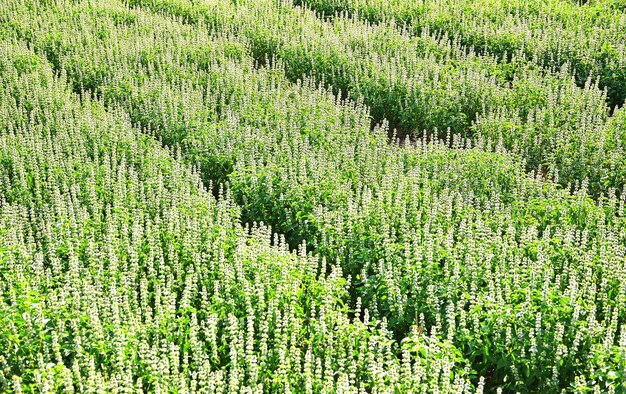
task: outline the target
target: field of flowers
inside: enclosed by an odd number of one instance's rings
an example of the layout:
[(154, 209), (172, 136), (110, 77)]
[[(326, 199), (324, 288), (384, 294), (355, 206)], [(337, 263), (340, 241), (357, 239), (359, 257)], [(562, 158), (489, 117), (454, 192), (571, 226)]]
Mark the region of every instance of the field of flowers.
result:
[(0, 0), (0, 393), (8, 393), (492, 393), (626, 393), (626, 8), (620, 1), (510, 0)]

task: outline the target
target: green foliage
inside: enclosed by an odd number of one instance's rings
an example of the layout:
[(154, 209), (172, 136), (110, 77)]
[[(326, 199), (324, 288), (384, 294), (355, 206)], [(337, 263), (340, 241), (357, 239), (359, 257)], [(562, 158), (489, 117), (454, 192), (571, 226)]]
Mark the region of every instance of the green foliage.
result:
[[(379, 319), (351, 319), (347, 301), (350, 282), (343, 277), (340, 268), (326, 264), (304, 252), (290, 253), (283, 242), (264, 226), (240, 227), (240, 212), (225, 189), (216, 200), (201, 185), (198, 175), (155, 141), (132, 127), (122, 110), (107, 111), (101, 101), (73, 97), (65, 80), (56, 78), (49, 67), (41, 63), (25, 76), (16, 67), (3, 74), (0, 102), (9, 125), (0, 136), (0, 197), (0, 275), (0, 389), (6, 393), (139, 391), (232, 392), (351, 390), (421, 390), (445, 382), (456, 393), (469, 386), (462, 370), (457, 370), (448, 345), (400, 358), (390, 333)], [(25, 109), (13, 100), (10, 91), (14, 86), (37, 103), (30, 111), (42, 115), (29, 123), (18, 116)], [(23, 46), (12, 45), (0, 54), (3, 59), (19, 59), (31, 53)], [(49, 99), (60, 99), (61, 107), (47, 107)], [(415, 333), (413, 341), (428, 341), (424, 335)], [(412, 376), (422, 368), (425, 373)]]
[[(192, 7), (219, 31), (232, 31), (250, 40), (251, 53), (257, 62), (278, 61), (284, 66), (287, 77), (293, 81), (311, 78), (330, 87), (334, 93), (368, 105), (373, 125), (387, 119), (391, 130), (398, 129), (398, 134), (416, 137), (433, 133), (442, 139), (448, 131), (468, 137), (504, 143), (505, 149), (524, 156), (527, 171), (543, 170), (565, 187), (585, 178), (589, 179), (589, 192), (596, 196), (609, 193), (602, 179), (617, 163), (607, 163), (603, 143), (610, 110), (617, 102), (614, 96), (609, 96), (614, 102), (607, 107), (607, 97), (602, 88), (607, 87), (610, 94), (620, 89), (620, 80), (595, 82), (601, 73), (597, 68), (605, 62), (599, 58), (588, 64), (588, 53), (595, 53), (598, 44), (613, 52), (605, 58), (613, 64), (603, 72), (620, 73), (622, 64), (617, 60), (620, 40), (612, 37), (624, 29), (614, 31), (622, 19), (588, 22), (584, 13), (575, 17), (587, 22), (606, 26), (612, 33), (591, 44), (592, 48), (576, 53), (574, 60), (558, 58), (567, 55), (560, 42), (551, 42), (569, 35), (551, 32), (549, 37), (536, 37), (536, 42), (554, 45), (539, 54), (508, 47), (503, 53), (481, 51), (477, 43), (467, 42), (452, 29), (428, 25), (413, 34), (405, 28), (399, 28), (393, 10), (423, 6), (408, 2), (355, 2), (354, 7), (373, 7), (388, 15), (374, 24), (363, 23), (358, 12), (349, 17), (337, 15), (329, 21), (320, 20), (317, 14), (308, 10), (268, 1), (240, 2), (229, 10), (221, 8), (223, 22), (215, 23), (215, 10), (180, 0), (179, 3)], [(492, 24), (509, 22), (500, 20), (509, 11), (540, 18), (531, 29), (550, 30), (541, 4), (503, 4), (493, 9), (477, 3), (439, 2), (442, 9), (430, 4), (433, 19), (445, 18), (452, 27), (468, 15), (480, 14), (481, 30)], [(576, 39), (568, 40), (567, 49), (582, 39), (596, 35), (577, 32)], [(143, 6), (165, 12), (166, 6), (144, 1)], [(478, 37), (491, 37), (492, 32), (480, 30), (474, 33)], [(565, 22), (569, 15), (550, 11)], [(498, 31), (494, 39), (507, 39), (508, 35)], [(351, 2), (316, 2), (327, 5)], [(578, 62), (586, 62), (583, 68), (577, 66)], [(563, 22), (571, 31), (573, 26)], [(467, 24), (477, 23), (472, 18)], [(235, 21), (229, 15), (238, 15)]]
[[(0, 390), (8, 392), (109, 391), (252, 392), (548, 392), (623, 391), (626, 354), (624, 195), (624, 110), (609, 111), (604, 93), (591, 82), (581, 88), (570, 69), (550, 70), (536, 58), (477, 55), (449, 37), (399, 28), (382, 7), (365, 18), (336, 15), (331, 21), (289, 2), (211, 1), (58, 2), (12, 2), (0, 12), (4, 44), (0, 52)], [(504, 10), (479, 3), (460, 7), (498, 23)], [(534, 18), (544, 12), (540, 5), (511, 4), (507, 10)], [(390, 139), (389, 125), (411, 134), (412, 140)], [(550, 17), (563, 21), (571, 10), (565, 6)], [(409, 18), (429, 14), (424, 2)], [(503, 47), (516, 44), (515, 36), (503, 36)], [(439, 16), (443, 25), (459, 9)]]
[(454, 38), (467, 48), (500, 57), (507, 58), (520, 54), (549, 69), (559, 69), (564, 65), (569, 65), (576, 76), (577, 82), (582, 88), (591, 74), (598, 79), (602, 88), (607, 87), (610, 106), (623, 106), (626, 98), (625, 77), (622, 71), (626, 53), (622, 44), (624, 40), (624, 4), (618, 1), (593, 1), (584, 3), (559, 0), (549, 1), (498, 1), (485, 0), (481, 1), (451, 0), (433, 2), (425, 1), (379, 0), (298, 0), (293, 2), (308, 7), (327, 16), (350, 15), (374, 23), (383, 23), (390, 21), (406, 31), (419, 36), (424, 31), (440, 32)]

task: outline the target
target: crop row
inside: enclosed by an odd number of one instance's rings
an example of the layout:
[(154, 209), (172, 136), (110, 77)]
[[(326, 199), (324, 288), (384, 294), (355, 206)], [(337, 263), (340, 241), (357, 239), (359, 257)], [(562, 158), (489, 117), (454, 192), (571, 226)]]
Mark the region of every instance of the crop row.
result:
[(349, 282), (342, 277), (341, 270), (303, 253), (290, 253), (282, 240), (260, 225), (244, 230), (239, 221), (240, 211), (225, 189), (216, 200), (190, 166), (183, 165), (174, 153), (131, 126), (128, 116), (121, 110), (107, 111), (101, 101), (74, 95), (65, 79), (55, 77), (47, 62), (23, 45), (9, 44), (0, 49), (0, 278), (0, 392), (13, 393), (178, 391), (207, 393), (280, 391), (357, 393), (369, 390), (376, 392), (423, 391), (440, 386), (459, 393), (471, 387), (456, 371), (457, 354), (451, 345), (413, 329), (400, 349), (382, 322), (348, 312)]
[[(308, 82), (290, 84), (287, 66), (271, 65), (256, 70), (252, 56), (254, 45), (245, 36), (212, 36), (199, 19), (194, 25), (109, 3), (105, 6), (77, 5), (47, 8), (40, 19), (25, 7), (14, 5), (12, 19), (18, 21), (20, 36), (48, 58), (79, 92), (100, 95), (108, 107), (127, 113), (131, 121), (171, 145), (180, 145), (183, 157), (200, 167), (205, 183), (227, 181), (246, 222), (263, 221), (284, 235), (292, 247), (304, 242), (320, 257), (339, 264), (349, 286), (349, 308), (355, 309), (358, 298), (375, 319), (385, 319), (403, 344), (415, 325), (443, 343), (448, 341), (460, 350), (459, 365), (466, 361), (477, 385), (479, 376), (487, 377), (486, 385), (524, 390), (565, 388), (572, 391), (597, 384), (606, 389), (619, 387), (624, 364), (624, 312), (617, 308), (626, 298), (624, 285), (622, 202), (613, 197), (597, 206), (585, 196), (584, 189), (573, 195), (557, 190), (554, 185), (525, 176), (522, 166), (509, 154), (484, 152), (481, 148), (449, 149), (435, 143), (399, 147), (387, 144), (385, 129), (370, 132), (367, 112)], [(28, 26), (19, 23), (25, 16), (32, 22)]]
[(481, 1), (456, 0), (415, 2), (398, 0), (295, 0), (295, 4), (303, 5), (327, 16), (342, 15), (354, 15), (371, 23), (392, 22), (409, 33), (420, 35), (423, 31), (442, 32), (456, 39), (467, 48), (472, 48), (479, 52), (496, 55), (505, 61), (513, 55), (520, 54), (549, 69), (559, 69), (567, 63), (577, 82), (582, 87), (590, 75), (598, 79), (602, 88), (607, 88), (610, 106), (623, 105), (626, 98), (626, 45), (626, 18), (623, 5), (616, 1), (589, 2), (582, 6), (570, 1), (555, 0), (545, 1)]
[(588, 80), (585, 88), (579, 88), (566, 68), (557, 73), (547, 72), (522, 56), (514, 56), (510, 62), (503, 64), (495, 57), (470, 53), (457, 42), (426, 32), (417, 37), (398, 30), (391, 24), (368, 25), (357, 19), (338, 17), (329, 22), (321, 21), (314, 12), (292, 7), (288, 2), (277, 5), (273, 1), (237, 2), (238, 6), (226, 6), (220, 1), (208, 4), (198, 4), (185, 0), (133, 0), (132, 4), (166, 12), (188, 23), (206, 22), (217, 31), (233, 31), (249, 40), (254, 57), (261, 62), (276, 59), (283, 63), (287, 76), (292, 80), (312, 78), (333, 88), (335, 92), (367, 105), (375, 124), (387, 119), (391, 129), (397, 128), (401, 135), (419, 136), (437, 131), (442, 138), (448, 131), (472, 138), (482, 138), (503, 144), (506, 149), (522, 154), (527, 170), (539, 171), (568, 187), (588, 178), (590, 191), (595, 195), (624, 187), (624, 111), (619, 111), (614, 121), (609, 120), (605, 94)]

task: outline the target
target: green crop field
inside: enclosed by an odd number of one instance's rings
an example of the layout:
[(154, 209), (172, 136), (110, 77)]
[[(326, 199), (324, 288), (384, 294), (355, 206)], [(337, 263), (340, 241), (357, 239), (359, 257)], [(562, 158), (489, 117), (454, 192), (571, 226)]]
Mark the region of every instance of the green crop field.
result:
[(430, 393), (626, 393), (626, 2), (613, 0), (0, 0), (0, 393), (278, 393), (407, 394)]

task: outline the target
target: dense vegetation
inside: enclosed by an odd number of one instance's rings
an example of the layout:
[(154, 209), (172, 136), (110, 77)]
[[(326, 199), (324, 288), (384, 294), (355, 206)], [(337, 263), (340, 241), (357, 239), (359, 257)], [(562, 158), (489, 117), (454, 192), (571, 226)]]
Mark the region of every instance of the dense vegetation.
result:
[(106, 0), (0, 0), (0, 392), (260, 392), (321, 393), (626, 392), (626, 132), (625, 13), (617, 2), (530, 1), (526, 2), (353, 0), (288, 1), (264, 0)]

